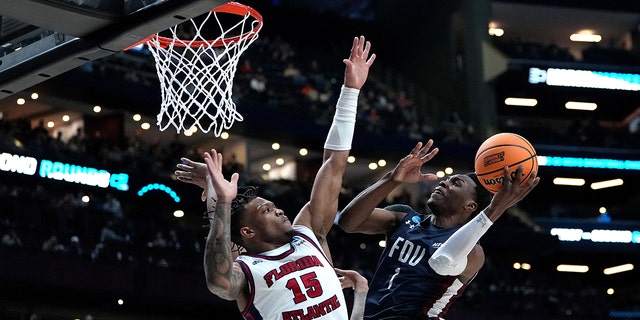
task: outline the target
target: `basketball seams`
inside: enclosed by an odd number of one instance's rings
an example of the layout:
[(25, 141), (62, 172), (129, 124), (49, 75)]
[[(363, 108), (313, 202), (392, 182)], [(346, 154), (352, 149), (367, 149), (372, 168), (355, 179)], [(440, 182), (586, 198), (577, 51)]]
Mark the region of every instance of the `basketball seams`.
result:
[(483, 151), (482, 152), (476, 155), (475, 161), (476, 161), (483, 155), (489, 151), (496, 148), (505, 147), (517, 147), (526, 150), (529, 154), (529, 156), (533, 156), (537, 154), (532, 153), (531, 150), (535, 150), (532, 147), (528, 148), (522, 145), (514, 144), (500, 144), (502, 145), (497, 145), (488, 147), (484, 149), (479, 149)]
[[(536, 155), (531, 155), (531, 156), (515, 163), (508, 165), (508, 169), (513, 168), (513, 167), (533, 159), (535, 160), (531, 162), (531, 168), (528, 170), (531, 171), (534, 169), (535, 165), (538, 161), (534, 159), (537, 157)], [(502, 171), (504, 168), (504, 166), (500, 168), (492, 171), (491, 171), (480, 174), (475, 174), (479, 177), (480, 177), (496, 173)]]
[(531, 157), (532, 156), (536, 153), (532, 153), (531, 150), (535, 150), (532, 145), (527, 142), (528, 147), (524, 146), (521, 144), (512, 144), (514, 143), (506, 144), (492, 145), (484, 148), (483, 150), (482, 145), (480, 146), (479, 151), (483, 151), (478, 153), (477, 153), (475, 158), (474, 161), (477, 161), (480, 156), (481, 156), (488, 151), (495, 148), (504, 147), (516, 147), (521, 148), (527, 151)]

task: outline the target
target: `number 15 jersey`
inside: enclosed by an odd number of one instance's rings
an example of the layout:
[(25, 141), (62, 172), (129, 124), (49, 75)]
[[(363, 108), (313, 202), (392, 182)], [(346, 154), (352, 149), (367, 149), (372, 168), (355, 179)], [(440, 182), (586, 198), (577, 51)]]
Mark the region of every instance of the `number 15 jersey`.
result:
[(348, 320), (348, 313), (346, 303), (339, 280), (332, 266), (324, 254), (313, 232), (308, 227), (293, 225), (297, 233), (290, 243), (278, 248), (259, 254), (244, 254), (239, 256), (236, 261), (240, 264), (249, 284), (250, 295), (248, 304), (242, 312), (243, 318), (252, 320), (265, 319), (279, 319), (290, 320), (295, 319)]

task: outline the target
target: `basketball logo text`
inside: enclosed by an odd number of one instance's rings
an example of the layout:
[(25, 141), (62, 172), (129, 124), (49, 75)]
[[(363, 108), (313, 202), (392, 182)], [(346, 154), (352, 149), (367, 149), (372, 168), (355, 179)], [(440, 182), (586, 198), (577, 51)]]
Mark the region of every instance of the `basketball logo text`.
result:
[[(494, 185), (503, 184), (504, 176), (500, 176), (498, 177), (487, 179), (483, 178), (482, 181), (487, 185)], [(516, 171), (513, 171), (509, 173), (511, 180), (514, 180), (516, 177)]]
[(504, 161), (504, 155), (505, 155), (504, 151), (502, 151), (497, 153), (485, 156), (484, 159), (484, 165), (485, 167), (490, 165), (493, 164)]

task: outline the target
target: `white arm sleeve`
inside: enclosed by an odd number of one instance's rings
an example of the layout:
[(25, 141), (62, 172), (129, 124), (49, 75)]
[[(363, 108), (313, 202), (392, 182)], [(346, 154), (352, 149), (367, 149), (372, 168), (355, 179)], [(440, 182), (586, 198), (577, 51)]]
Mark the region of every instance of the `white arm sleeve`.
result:
[(482, 210), (475, 218), (464, 225), (459, 229), (437, 249), (430, 258), (428, 262), (432, 269), (441, 275), (452, 275), (457, 276), (463, 272), (467, 263), (467, 256), (485, 233), (493, 223), (485, 214)]
[(336, 109), (331, 127), (327, 136), (324, 147), (325, 149), (338, 150), (350, 150), (355, 126), (358, 96), (360, 90), (343, 86), (336, 105)]

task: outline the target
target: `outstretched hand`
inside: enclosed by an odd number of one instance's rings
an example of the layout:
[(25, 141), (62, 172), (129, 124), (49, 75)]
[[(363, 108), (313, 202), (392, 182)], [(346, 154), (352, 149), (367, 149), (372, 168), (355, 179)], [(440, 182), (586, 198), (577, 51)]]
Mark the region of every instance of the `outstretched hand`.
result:
[(180, 170), (176, 170), (175, 173), (177, 180), (187, 183), (190, 183), (198, 186), (204, 189), (202, 193), (201, 200), (205, 201), (207, 197), (207, 183), (206, 179), (207, 175), (207, 167), (205, 163), (193, 161), (187, 158), (181, 158), (182, 163), (177, 164), (176, 167)]
[(503, 184), (502, 188), (495, 193), (488, 208), (484, 212), (491, 218), (493, 217), (489, 214), (498, 213), (500, 215), (507, 209), (514, 205), (523, 199), (536, 187), (540, 180), (536, 171), (532, 171), (527, 181), (523, 183), (523, 175), (524, 167), (520, 165), (513, 174), (509, 174), (508, 167), (504, 167)]
[(340, 275), (339, 278), (341, 285), (343, 289), (347, 288), (351, 288), (357, 291), (368, 291), (368, 280), (356, 271), (352, 270), (345, 270), (333, 267), (336, 273)]
[(422, 165), (429, 161), (438, 153), (439, 149), (435, 148), (431, 149), (434, 143), (432, 139), (431, 139), (423, 146), (422, 142), (418, 142), (411, 152), (400, 161), (394, 169), (392, 175), (393, 180), (404, 183), (415, 183), (427, 180), (437, 180), (437, 176), (432, 173), (422, 173), (421, 169)]
[(371, 42), (366, 41), (364, 36), (354, 38), (349, 58), (342, 61), (346, 64), (344, 83), (345, 87), (357, 89), (361, 89), (367, 79), (370, 66), (372, 65), (376, 58), (376, 54), (374, 53), (369, 56), (371, 47)]
[(190, 183), (198, 186), (204, 189), (206, 188), (207, 165), (205, 163), (193, 161), (187, 158), (181, 158), (181, 162), (175, 166), (180, 170), (176, 170), (175, 174), (178, 180), (186, 183)]
[(233, 173), (229, 181), (225, 179), (222, 172), (222, 154), (218, 153), (213, 148), (210, 153), (205, 153), (204, 156), (207, 171), (211, 180), (211, 183), (214, 188), (218, 201), (219, 202), (230, 202), (237, 196), (237, 184), (239, 177), (239, 173)]

